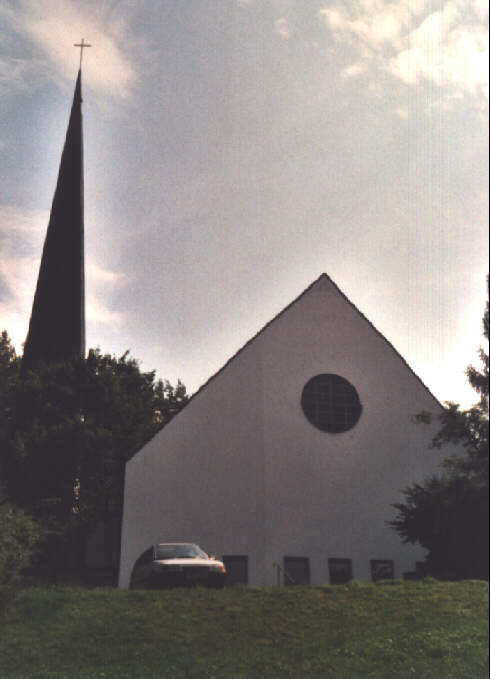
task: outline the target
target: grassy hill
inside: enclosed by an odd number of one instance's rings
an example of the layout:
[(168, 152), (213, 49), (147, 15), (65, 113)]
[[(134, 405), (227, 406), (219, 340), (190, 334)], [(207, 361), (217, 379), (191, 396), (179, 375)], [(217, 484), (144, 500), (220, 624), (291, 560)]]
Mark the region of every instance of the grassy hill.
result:
[(123, 591), (105, 589), (33, 588), (22, 591), (9, 607), (0, 632), (0, 679), (181, 679), (300, 678), (372, 679), (481, 679), (488, 676), (487, 635), (488, 585), (482, 582), (442, 583), (423, 581), (363, 585), (274, 588), (238, 588), (221, 590)]

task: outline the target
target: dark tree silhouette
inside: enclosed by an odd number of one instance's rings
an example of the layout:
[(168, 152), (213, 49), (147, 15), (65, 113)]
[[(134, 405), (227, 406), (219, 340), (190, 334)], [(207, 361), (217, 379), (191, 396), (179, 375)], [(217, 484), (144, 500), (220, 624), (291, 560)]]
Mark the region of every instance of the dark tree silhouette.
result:
[(2, 333), (0, 345), (0, 374), (10, 376), (7, 386), (0, 391), (0, 440), (2, 444), (1, 469), (5, 491), (9, 500), (26, 510), (41, 523), (45, 534), (51, 535), (54, 541), (68, 540), (82, 556), (87, 536), (99, 522), (120, 517), (122, 510), (124, 471), (126, 461), (182, 408), (188, 400), (185, 386), (179, 381), (174, 388), (168, 381), (155, 380), (155, 372), (142, 372), (137, 361), (126, 353), (119, 358), (91, 349), (86, 359), (76, 358), (59, 363), (42, 364), (33, 371), (21, 371), (7, 335)]
[[(461, 410), (457, 404), (449, 403), (440, 417), (441, 428), (430, 445), (439, 448), (449, 443), (457, 444), (464, 449), (463, 454), (450, 456), (443, 460), (440, 475), (434, 475), (420, 483), (415, 483), (403, 490), (406, 502), (394, 505), (398, 512), (396, 518), (390, 523), (405, 542), (419, 543), (428, 550), (427, 571), (438, 577), (451, 579), (470, 578), (488, 579), (489, 565), (488, 519), (489, 425), (488, 351), (480, 348), (479, 353), (483, 368), (467, 367), (467, 374), (469, 381), (480, 397), (479, 403), (467, 410)], [(489, 341), (489, 305), (487, 300), (483, 321), (483, 335)], [(422, 413), (417, 418), (422, 422), (430, 420), (430, 414)]]

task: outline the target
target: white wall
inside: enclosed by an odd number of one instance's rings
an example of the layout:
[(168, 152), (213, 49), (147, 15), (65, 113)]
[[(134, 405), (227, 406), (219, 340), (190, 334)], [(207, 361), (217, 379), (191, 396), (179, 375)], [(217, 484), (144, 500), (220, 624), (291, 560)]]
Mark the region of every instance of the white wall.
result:
[[(313, 581), (328, 581), (327, 557), (352, 558), (355, 578), (370, 579), (369, 559), (394, 559), (396, 575), (414, 568), (415, 561), (424, 558), (421, 550), (404, 547), (395, 532), (384, 523), (394, 515), (390, 505), (400, 499), (399, 490), (434, 470), (440, 454), (427, 450), (427, 443), (436, 429), (412, 424), (410, 417), (422, 410), (439, 410), (438, 404), (388, 343), (339, 292), (329, 279), (323, 278), (296, 304), (270, 326), (263, 337), (264, 375), (266, 490), (266, 538), (268, 563), (282, 559), (283, 555), (309, 556)], [(328, 434), (317, 429), (306, 420), (299, 402), (303, 386), (313, 375), (330, 372), (343, 376), (357, 388), (363, 408), (361, 418), (353, 429), (342, 434)]]
[(196, 542), (209, 553), (241, 553), (262, 555), (262, 559), (254, 559), (250, 566), (256, 577), (261, 577), (264, 569), (264, 528), (262, 519), (264, 510), (263, 440), (260, 363), (248, 360), (250, 348), (236, 357), (232, 364), (193, 398), (183, 411), (175, 418), (126, 465), (126, 472), (120, 581), (122, 586), (127, 586), (134, 561), (146, 547), (157, 541)]
[[(250, 584), (275, 584), (272, 564), (286, 556), (309, 556), (312, 582), (328, 582), (328, 557), (352, 558), (355, 578), (370, 580), (369, 559), (395, 559), (395, 576), (414, 568), (415, 561), (424, 558), (421, 549), (402, 545), (398, 535), (384, 523), (395, 515), (389, 505), (400, 500), (400, 489), (434, 471), (441, 454), (426, 447), (438, 425), (413, 425), (410, 417), (422, 410), (440, 411), (440, 406), (385, 339), (350, 304), (327, 277), (322, 277), (250, 342), (191, 401), (185, 409), (127, 464), (120, 578), (120, 586), (127, 586), (135, 559), (155, 541), (193, 541), (211, 553), (248, 555)], [(339, 435), (321, 432), (307, 421), (300, 406), (302, 387), (314, 374), (339, 373), (357, 388), (364, 411), (354, 429)]]

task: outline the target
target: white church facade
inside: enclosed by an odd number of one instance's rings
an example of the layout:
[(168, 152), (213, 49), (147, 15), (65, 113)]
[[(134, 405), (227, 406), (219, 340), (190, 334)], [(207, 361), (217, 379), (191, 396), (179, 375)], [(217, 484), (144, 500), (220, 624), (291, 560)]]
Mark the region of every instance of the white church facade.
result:
[(428, 426), (413, 423), (413, 416), (422, 411), (441, 412), (443, 408), (387, 340), (374, 328), (325, 273), (256, 335), (194, 395), (186, 407), (126, 464), (119, 586), (128, 588), (135, 561), (155, 542), (194, 542), (227, 562), (231, 582), (270, 586), (281, 582), (335, 583), (352, 578), (368, 581), (382, 575), (400, 577), (426, 556), (420, 546), (404, 544), (387, 522), (394, 518), (393, 503), (402, 501), (401, 489), (436, 471), (440, 456), (427, 446), (437, 430), (437, 420)]

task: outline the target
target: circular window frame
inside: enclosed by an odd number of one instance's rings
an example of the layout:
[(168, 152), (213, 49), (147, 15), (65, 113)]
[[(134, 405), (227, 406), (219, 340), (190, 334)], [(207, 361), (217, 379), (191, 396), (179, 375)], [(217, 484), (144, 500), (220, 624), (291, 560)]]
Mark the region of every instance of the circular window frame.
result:
[(306, 419), (316, 428), (326, 433), (337, 434), (347, 432), (356, 426), (362, 414), (362, 405), (356, 388), (342, 376), (332, 373), (323, 373), (311, 377), (303, 388), (301, 398), (301, 406)]

